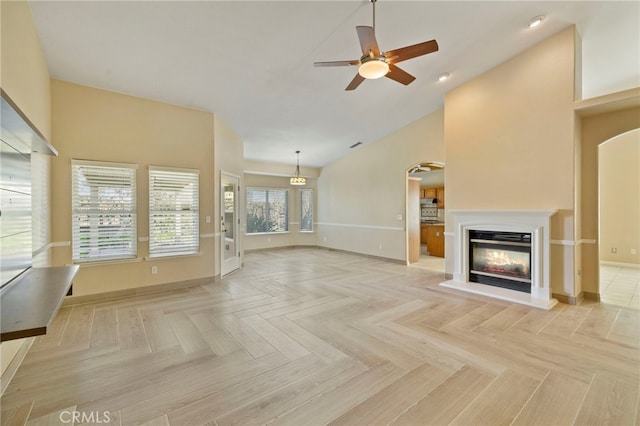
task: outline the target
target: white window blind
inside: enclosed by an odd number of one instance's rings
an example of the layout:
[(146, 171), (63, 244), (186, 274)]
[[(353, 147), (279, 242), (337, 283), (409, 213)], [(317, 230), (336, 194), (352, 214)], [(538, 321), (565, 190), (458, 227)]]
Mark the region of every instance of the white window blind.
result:
[(198, 253), (199, 249), (199, 170), (178, 169), (149, 166), (149, 227), (149, 257), (185, 255)]
[(137, 253), (136, 218), (136, 165), (72, 160), (72, 209), (73, 213), (72, 248), (74, 262), (135, 258)]
[(247, 188), (246, 193), (247, 234), (288, 232), (288, 189)]
[(300, 192), (300, 232), (313, 232), (313, 189), (301, 189)]

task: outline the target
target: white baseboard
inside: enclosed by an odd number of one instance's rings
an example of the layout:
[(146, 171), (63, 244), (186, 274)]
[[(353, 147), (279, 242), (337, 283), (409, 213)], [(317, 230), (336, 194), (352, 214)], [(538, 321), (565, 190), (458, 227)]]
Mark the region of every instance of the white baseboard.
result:
[(600, 265), (614, 266), (640, 269), (640, 264), (628, 263), (619, 262), (605, 261), (600, 261)]

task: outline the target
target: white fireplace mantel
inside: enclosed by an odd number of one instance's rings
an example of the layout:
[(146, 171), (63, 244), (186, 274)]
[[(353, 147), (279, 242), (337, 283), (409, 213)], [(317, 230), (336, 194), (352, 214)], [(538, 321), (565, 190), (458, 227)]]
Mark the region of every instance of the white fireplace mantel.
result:
[[(551, 309), (558, 301), (551, 297), (550, 272), (550, 219), (558, 210), (449, 210), (454, 222), (454, 264), (453, 279), (440, 284), (447, 287), (545, 309)], [(532, 238), (531, 271), (531, 294), (522, 292), (469, 281), (469, 242), (468, 235), (471, 230), (486, 231), (521, 232), (531, 233)]]

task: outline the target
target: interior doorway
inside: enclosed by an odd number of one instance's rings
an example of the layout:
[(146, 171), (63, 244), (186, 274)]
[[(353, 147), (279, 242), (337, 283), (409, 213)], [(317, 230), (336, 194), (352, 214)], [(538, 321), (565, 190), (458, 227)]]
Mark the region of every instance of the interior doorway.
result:
[(598, 227), (599, 286), (600, 300), (604, 303), (640, 309), (640, 137), (640, 129), (636, 129), (609, 139), (598, 146), (598, 216), (599, 220)]
[(406, 172), (407, 189), (406, 218), (407, 264), (413, 266), (444, 273), (445, 267), (444, 249), (445, 239), (444, 233), (445, 225), (445, 194), (444, 163), (432, 161), (423, 161), (408, 168)]

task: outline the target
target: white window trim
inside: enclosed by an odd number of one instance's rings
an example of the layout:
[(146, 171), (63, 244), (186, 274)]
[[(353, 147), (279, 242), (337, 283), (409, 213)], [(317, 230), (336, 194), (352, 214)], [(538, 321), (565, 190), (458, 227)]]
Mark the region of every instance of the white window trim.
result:
[[(149, 165), (149, 235), (148, 239), (149, 243), (149, 254), (146, 259), (154, 259), (172, 257), (197, 256), (200, 252), (199, 215), (200, 193), (200, 184), (199, 180), (200, 174), (200, 169), (190, 169)], [(162, 215), (160, 210), (152, 210), (152, 204), (154, 197), (152, 192), (153, 188), (152, 180), (153, 172), (162, 172), (191, 175), (195, 178), (196, 189), (195, 194), (195, 204), (192, 204), (190, 210), (185, 210), (192, 212), (195, 226), (194, 235), (190, 235), (196, 244), (181, 246), (176, 246), (174, 251), (170, 247), (164, 250), (155, 252), (162, 245), (153, 243), (153, 228), (154, 218)], [(186, 178), (184, 182), (189, 182)], [(178, 212), (178, 210), (173, 210), (173, 212)], [(167, 209), (166, 212), (171, 212)]]
[[(138, 164), (95, 161), (90, 160), (72, 159), (71, 162), (72, 195), (71, 199), (72, 233), (72, 239), (71, 243), (72, 249), (72, 262), (78, 264), (86, 264), (127, 261), (131, 261), (137, 258), (137, 172)], [(131, 180), (132, 198), (132, 208), (128, 213), (132, 216), (131, 238), (132, 248), (129, 254), (124, 254), (113, 256), (95, 256), (83, 258), (76, 257), (76, 251), (80, 242), (80, 236), (77, 234), (75, 222), (76, 215), (81, 214), (76, 209), (76, 187), (75, 183), (76, 173), (75, 167), (89, 167), (102, 168), (127, 169), (133, 171)]]
[(290, 228), (291, 223), (289, 219), (290, 195), (290, 189), (281, 187), (267, 187), (249, 186), (245, 186), (245, 222), (247, 222), (247, 213), (246, 204), (248, 203), (249, 199), (247, 195), (248, 191), (253, 190), (276, 191), (285, 191), (286, 195), (287, 207), (287, 229), (283, 231), (261, 232), (248, 232), (247, 228), (247, 224), (245, 223), (245, 236), (268, 235), (280, 235), (284, 234), (291, 233)]
[[(314, 220), (314, 212), (315, 208), (314, 201), (314, 192), (313, 188), (299, 188), (299, 210), (300, 208), (299, 214), (300, 220), (299, 225), (299, 233), (315, 233)], [(311, 230), (302, 230), (301, 228), (303, 220), (303, 211), (302, 207), (303, 201), (303, 197), (302, 196), (303, 192), (311, 192)]]

